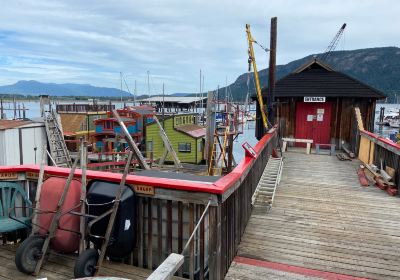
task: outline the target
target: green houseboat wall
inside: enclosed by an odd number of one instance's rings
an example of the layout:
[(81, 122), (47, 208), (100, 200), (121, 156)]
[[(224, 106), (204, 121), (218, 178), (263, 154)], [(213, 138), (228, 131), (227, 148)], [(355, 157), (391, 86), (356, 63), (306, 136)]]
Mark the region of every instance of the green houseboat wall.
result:
[[(164, 121), (160, 120), (160, 124), (164, 124), (164, 129), (171, 143), (181, 162), (188, 163), (199, 164), (203, 159), (203, 148), (204, 146), (202, 137), (196, 138), (175, 129), (177, 127), (181, 125), (194, 124), (196, 123), (196, 118), (195, 114), (186, 114), (182, 115), (178, 115), (167, 117)], [(155, 160), (161, 158), (165, 150), (164, 144), (159, 133), (159, 127), (156, 123), (146, 124), (146, 158), (152, 158)], [(179, 144), (190, 144), (190, 151), (180, 151)], [(169, 153), (165, 161), (174, 161)]]

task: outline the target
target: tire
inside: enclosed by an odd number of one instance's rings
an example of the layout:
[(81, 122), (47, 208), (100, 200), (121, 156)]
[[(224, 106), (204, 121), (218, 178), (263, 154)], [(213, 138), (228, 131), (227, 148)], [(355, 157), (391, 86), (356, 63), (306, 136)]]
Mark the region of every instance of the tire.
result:
[(18, 270), (24, 273), (28, 274), (32, 274), (35, 270), (37, 264), (42, 254), (42, 250), (44, 241), (44, 237), (40, 236), (30, 236), (22, 242), (20, 246), (17, 248), (15, 258), (15, 263)]
[(87, 249), (79, 255), (75, 262), (74, 273), (75, 278), (78, 278), (91, 277), (94, 275), (95, 271), (95, 267), (96, 267), (99, 256), (98, 251), (95, 249)]

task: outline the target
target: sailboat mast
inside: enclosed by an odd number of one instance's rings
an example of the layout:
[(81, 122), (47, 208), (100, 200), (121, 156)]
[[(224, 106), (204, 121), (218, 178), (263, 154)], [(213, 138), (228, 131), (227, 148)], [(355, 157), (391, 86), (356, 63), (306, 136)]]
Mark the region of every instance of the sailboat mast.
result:
[[(203, 107), (202, 92), (202, 86), (201, 82), (202, 72), (200, 68), (199, 84), (199, 96), (201, 99), (201, 101), (199, 102), (201, 105), (201, 107)], [(197, 113), (197, 109), (196, 107), (196, 111)]]
[[(150, 71), (147, 71), (147, 80), (148, 94), (148, 98), (150, 98), (150, 86), (149, 79)], [(147, 102), (150, 103), (150, 102), (151, 101)]]
[(137, 84), (135, 79), (134, 88), (134, 106), (136, 106), (136, 98)]
[(120, 100), (122, 103), (122, 93), (123, 89), (122, 80), (122, 72), (120, 72), (120, 83), (121, 93)]

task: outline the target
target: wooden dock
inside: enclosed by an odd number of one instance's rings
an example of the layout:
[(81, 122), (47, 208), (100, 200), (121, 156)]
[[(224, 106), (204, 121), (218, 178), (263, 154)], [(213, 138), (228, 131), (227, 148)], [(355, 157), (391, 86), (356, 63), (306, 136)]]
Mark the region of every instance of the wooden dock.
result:
[[(39, 276), (36, 277), (27, 275), (18, 271), (15, 265), (14, 261), (16, 246), (12, 245), (4, 245), (0, 247), (0, 280), (7, 279), (20, 280), (24, 280), (46, 278), (49, 280), (54, 279), (73, 279), (73, 270), (75, 258), (71, 256), (67, 256), (59, 254), (52, 253), (46, 261), (40, 272)], [(116, 262), (104, 261), (103, 264), (100, 275), (103, 276), (117, 277), (127, 279), (141, 280), (146, 279), (153, 272), (150, 270)], [(172, 279), (177, 280), (184, 278), (175, 277)]]
[(278, 188), (272, 209), (267, 213), (263, 210), (254, 209), (242, 239), (236, 256), (227, 274), (226, 279), (358, 279), (400, 279), (400, 201), (398, 197), (391, 197), (385, 192), (373, 186), (361, 187), (356, 172), (360, 162), (356, 160), (343, 162), (333, 156), (323, 155), (305, 155), (304, 149), (297, 151), (292, 148), (290, 152), (284, 153), (284, 164), (281, 184)]

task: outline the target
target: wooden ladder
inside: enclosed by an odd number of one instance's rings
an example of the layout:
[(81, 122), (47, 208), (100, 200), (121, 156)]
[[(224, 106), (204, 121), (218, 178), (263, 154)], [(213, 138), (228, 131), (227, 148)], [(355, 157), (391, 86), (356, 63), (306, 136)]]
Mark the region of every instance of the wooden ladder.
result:
[(47, 136), (49, 144), (50, 154), (55, 164), (60, 167), (71, 167), (72, 165), (71, 157), (67, 148), (63, 133), (61, 129), (56, 116), (53, 110), (49, 110), (51, 111), (45, 113), (44, 118)]
[(282, 171), (283, 166), (283, 162), (282, 158), (275, 158), (271, 156), (270, 157), (265, 168), (254, 193), (252, 197), (252, 205), (258, 207), (270, 209), (272, 206), (276, 190), (280, 182)]
[[(226, 149), (229, 133), (229, 126), (227, 126), (225, 130), (224, 137), (222, 148), (219, 142), (219, 135), (216, 133), (214, 136), (214, 140), (211, 157), (208, 170), (208, 174), (209, 176), (222, 175), (222, 169), (224, 164), (226, 168), (225, 159), (226, 161)], [(221, 149), (221, 155), (220, 153), (217, 157), (217, 146), (219, 145)], [(221, 158), (222, 156), (222, 159), (221, 164), (218, 164)]]
[(154, 115), (153, 117), (157, 124), (159, 128), (159, 133), (164, 143), (164, 145), (166, 149), (162, 157), (160, 158), (159, 165), (163, 165), (168, 153), (170, 153), (174, 162), (176, 168), (181, 168), (183, 167), (175, 151), (172, 146), (171, 142), (170, 142), (168, 137), (163, 127), (160, 123), (157, 117)]

